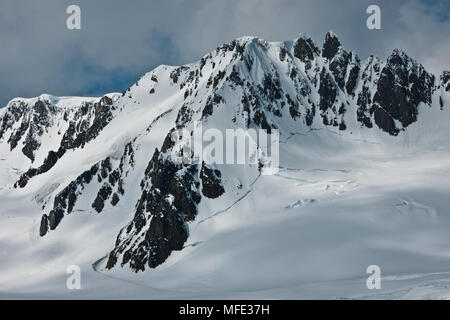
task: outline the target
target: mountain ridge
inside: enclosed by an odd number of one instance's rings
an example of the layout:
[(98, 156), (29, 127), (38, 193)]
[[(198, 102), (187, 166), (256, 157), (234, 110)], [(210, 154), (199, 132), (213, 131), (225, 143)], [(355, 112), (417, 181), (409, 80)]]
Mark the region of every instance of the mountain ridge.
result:
[[(319, 48), (309, 36), (303, 35), (292, 41), (270, 42), (254, 37), (242, 37), (221, 46), (194, 63), (178, 67), (161, 65), (145, 75), (120, 95), (113, 94), (98, 98), (74, 98), (76, 107), (57, 109), (60, 98), (43, 95), (27, 105), (22, 99), (13, 99), (0, 114), (0, 147), (14, 153), (8, 161), (13, 163), (19, 158), (20, 174), (7, 183), (17, 192), (32, 192), (44, 211), (38, 232), (42, 238), (55, 231), (67, 216), (79, 210), (90, 210), (99, 215), (127, 199), (127, 211), (134, 212), (130, 223), (120, 231), (104, 265), (105, 269), (128, 265), (135, 272), (155, 268), (164, 263), (171, 253), (183, 249), (189, 236), (189, 223), (196, 219), (199, 206), (226, 198), (231, 203), (247, 192), (251, 184), (259, 175), (258, 166), (247, 165), (243, 168), (229, 168), (202, 164), (192, 165), (174, 164), (166, 155), (176, 151), (170, 137), (173, 131), (182, 128), (192, 132), (195, 121), (201, 121), (205, 128), (259, 128), (267, 130), (278, 129), (282, 139), (316, 130), (326, 129), (336, 134), (376, 137), (380, 141), (408, 134), (408, 127), (421, 121), (421, 108), (439, 109), (447, 118), (450, 92), (450, 75), (445, 71), (439, 78), (429, 73), (418, 63), (397, 48), (385, 61), (372, 56), (362, 61), (354, 52), (347, 52), (333, 33), (327, 33), (323, 47)], [(165, 131), (155, 133), (155, 127)]]

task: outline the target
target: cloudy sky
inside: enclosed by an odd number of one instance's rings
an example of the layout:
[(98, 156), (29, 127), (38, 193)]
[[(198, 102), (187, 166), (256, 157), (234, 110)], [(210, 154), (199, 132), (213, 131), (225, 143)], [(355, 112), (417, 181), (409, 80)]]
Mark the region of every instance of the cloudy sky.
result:
[[(356, 52), (363, 58), (372, 53), (384, 58), (396, 47), (403, 49), (433, 72), (440, 74), (444, 70), (450, 70), (450, 0), (226, 0), (77, 0), (1, 0), (0, 21), (0, 107), (16, 96), (30, 97), (45, 93), (57, 95), (84, 95), (97, 96), (108, 92), (123, 91), (140, 76), (160, 64), (179, 65), (195, 61), (222, 43), (244, 35), (255, 35), (270, 41), (294, 39), (300, 33), (306, 32), (321, 46), (326, 32), (332, 30), (337, 33), (345, 47)], [(367, 30), (366, 25), (366, 9), (371, 4), (379, 4), (382, 14), (382, 30)], [(67, 30), (66, 25), (66, 9), (71, 3), (81, 7), (81, 30)]]

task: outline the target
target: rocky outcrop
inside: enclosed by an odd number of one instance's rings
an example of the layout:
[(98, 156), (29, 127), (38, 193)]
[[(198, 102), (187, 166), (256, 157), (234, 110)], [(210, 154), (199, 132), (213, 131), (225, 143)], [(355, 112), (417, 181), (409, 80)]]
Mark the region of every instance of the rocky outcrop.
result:
[(221, 176), (222, 178), (221, 172), (217, 169), (210, 169), (203, 161), (200, 173), (200, 177), (202, 184), (202, 194), (208, 198), (214, 199), (220, 197), (225, 191), (223, 186), (221, 182)]
[(111, 199), (111, 205), (114, 206), (120, 201), (120, 198), (125, 192), (123, 181), (124, 176), (134, 167), (134, 151), (132, 141), (125, 146), (124, 151), (117, 168), (115, 168), (109, 157), (97, 163), (77, 177), (74, 181), (72, 181), (54, 197), (52, 208), (48, 214), (44, 214), (41, 219), (40, 234), (41, 238), (51, 230), (55, 230), (65, 216), (72, 213), (76, 205), (78, 199), (82, 194), (86, 186), (94, 183), (98, 186), (99, 190), (91, 206), (98, 213), (102, 212), (106, 204), (107, 200)]
[(336, 54), (338, 53), (339, 49), (341, 46), (341, 44), (339, 40), (336, 35), (330, 32), (329, 31), (326, 35), (324, 44), (322, 50), (322, 57), (326, 58), (329, 60), (333, 59)]
[(183, 165), (174, 163), (158, 150), (155, 150), (152, 158), (147, 167), (144, 178), (141, 183), (142, 194), (136, 206), (136, 210), (133, 221), (129, 225), (122, 229), (117, 239), (115, 249), (109, 254), (107, 268), (111, 269), (119, 262), (122, 266), (127, 265), (136, 272), (144, 271), (146, 267), (155, 268), (166, 260), (172, 251), (182, 249), (189, 233), (186, 222), (193, 221), (197, 213), (197, 204), (202, 200), (199, 192), (198, 171), (197, 165)]
[(336, 126), (338, 125), (336, 100), (338, 93), (338, 88), (336, 83), (328, 72), (323, 68), (320, 77), (320, 85), (319, 89), (320, 101), (319, 109), (321, 110), (321, 114), (324, 125), (331, 125)]
[[(16, 187), (24, 188), (30, 179), (38, 175), (49, 171), (68, 150), (79, 148), (83, 148), (85, 144), (95, 139), (106, 126), (113, 118), (112, 110), (113, 100), (105, 95), (99, 102), (93, 104), (85, 103), (75, 114), (62, 138), (60, 146), (57, 151), (50, 150), (48, 155), (40, 166), (36, 168), (31, 168), (24, 173), (14, 185)], [(40, 145), (39, 141), (36, 137), (42, 134), (42, 128), (36, 133), (36, 127), (35, 123), (45, 124), (50, 127), (50, 117), (45, 104), (39, 100), (34, 107), (35, 113), (39, 115), (31, 124), (22, 150), (25, 155), (34, 161), (34, 151), (38, 149)]]
[(89, 184), (97, 173), (99, 169), (99, 165), (98, 164), (91, 167), (91, 169), (86, 171), (79, 176), (54, 197), (53, 208), (49, 213), (42, 216), (40, 230), (40, 237), (44, 236), (50, 230), (54, 230), (59, 225), (65, 214), (69, 214), (73, 211), (75, 204), (85, 185)]
[(31, 168), (20, 176), (19, 180), (14, 184), (14, 187), (24, 188), (32, 177), (42, 174), (49, 171), (65, 153), (65, 148), (60, 148), (57, 152), (51, 151), (48, 154), (43, 163), (40, 167), (36, 168)]
[[(375, 114), (375, 121), (378, 127), (392, 135), (398, 134), (398, 132), (417, 120), (419, 103), (431, 104), (432, 94), (434, 89), (434, 84), (435, 78), (424, 70), (423, 66), (418, 64), (402, 52), (395, 50), (388, 60), (386, 65), (383, 69), (379, 78), (371, 112)], [(398, 120), (403, 127), (397, 128), (394, 123), (394, 120)]]
[(8, 106), (6, 114), (0, 120), (1, 124), (0, 129), (0, 141), (9, 130), (10, 136), (7, 142), (9, 143), (11, 152), (17, 147), (20, 141), (23, 141), (22, 153), (33, 162), (35, 161), (34, 153), (40, 146), (40, 138), (53, 123), (58, 111), (50, 101), (39, 99), (31, 106), (23, 101), (19, 100), (11, 102)]
[(444, 71), (440, 78), (442, 87), (448, 92), (450, 92), (450, 71)]
[(294, 44), (294, 50), (293, 52), (295, 57), (299, 59), (303, 62), (306, 63), (309, 61), (314, 59), (315, 55), (319, 55), (319, 50), (314, 43), (311, 38), (302, 37), (302, 38), (297, 39)]

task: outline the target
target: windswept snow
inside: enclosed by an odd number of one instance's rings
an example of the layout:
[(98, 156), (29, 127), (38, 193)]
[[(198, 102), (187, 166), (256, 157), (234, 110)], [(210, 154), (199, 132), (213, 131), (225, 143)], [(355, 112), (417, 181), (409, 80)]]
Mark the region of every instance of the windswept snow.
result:
[[(191, 223), (189, 242), (182, 251), (173, 253), (165, 263), (152, 271), (136, 274), (120, 268), (105, 272), (102, 256), (110, 249), (116, 234), (132, 215), (121, 212), (126, 203), (103, 214), (75, 213), (62, 225), (59, 233), (52, 233), (45, 239), (38, 238), (36, 231), (40, 215), (39, 209), (28, 196), (18, 196), (8, 191), (1, 191), (2, 207), (0, 217), (0, 297), (5, 298), (215, 298), (337, 298), (354, 299), (429, 298), (449, 298), (450, 264), (450, 215), (447, 198), (450, 190), (450, 154), (449, 150), (433, 150), (404, 147), (392, 152), (378, 152), (376, 146), (362, 142), (352, 142), (345, 152), (336, 152), (312, 162), (307, 157), (283, 158), (279, 175), (259, 177), (249, 190), (243, 191), (241, 200), (228, 205), (220, 203), (211, 207), (201, 207), (198, 219)], [(66, 267), (75, 264), (82, 268), (82, 291), (66, 290)], [(382, 271), (382, 289), (370, 291), (366, 286), (366, 267), (378, 264)], [(330, 143), (343, 144), (342, 138), (326, 136)], [(94, 257), (100, 259), (93, 269)]]

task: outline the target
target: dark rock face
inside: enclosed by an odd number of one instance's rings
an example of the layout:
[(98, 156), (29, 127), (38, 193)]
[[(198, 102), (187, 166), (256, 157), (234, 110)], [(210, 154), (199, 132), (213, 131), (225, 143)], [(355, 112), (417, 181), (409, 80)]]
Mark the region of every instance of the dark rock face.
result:
[(191, 121), (193, 114), (193, 112), (191, 108), (185, 104), (184, 104), (181, 108), (177, 116), (176, 123), (177, 130), (183, 128), (186, 124), (187, 123)]
[[(98, 165), (95, 165), (91, 167), (91, 169), (86, 171), (78, 177), (73, 181), (59, 193), (58, 193), (54, 199), (53, 208), (50, 212), (48, 216), (49, 226), (50, 230), (55, 230), (56, 228), (62, 220), (65, 214), (70, 214), (72, 211), (77, 200), (77, 199), (85, 185), (90, 183), (93, 178), (98, 171)], [(48, 232), (43, 233), (42, 222), (40, 235), (43, 236)], [(42, 221), (47, 219), (45, 213)]]
[(313, 41), (309, 38), (308, 39), (300, 38), (298, 39), (297, 39), (294, 45), (294, 56), (301, 60), (301, 61), (306, 63), (307, 61), (315, 59), (314, 58), (314, 56), (319, 54), (319, 50), (315, 45)]
[(328, 73), (323, 68), (320, 77), (320, 86), (319, 90), (320, 98), (320, 110), (325, 111), (332, 108), (337, 96), (337, 89), (335, 83)]
[[(27, 105), (22, 102), (13, 102), (8, 108), (8, 112), (6, 112), (0, 121), (1, 122), (0, 131), (0, 140), (6, 138), (5, 135), (8, 130), (12, 129), (13, 125), (17, 122), (23, 117), (27, 110)], [(10, 150), (12, 150), (16, 147), (18, 142), (25, 132), (28, 127), (28, 122), (23, 122), (20, 128), (20, 132), (11, 134), (8, 140), (8, 144), (10, 144)]]
[(99, 191), (96, 198), (93, 203), (92, 206), (98, 213), (102, 212), (103, 208), (104, 208), (105, 204), (104, 202), (109, 198), (112, 193), (112, 189), (110, 185), (108, 184), (104, 184)]
[(271, 101), (281, 99), (283, 90), (282, 92), (278, 76), (274, 77), (273, 77), (269, 75), (265, 75), (263, 82), (263, 86), (261, 90), (266, 98)]
[[(92, 104), (87, 103), (79, 110), (75, 116), (75, 120), (70, 123), (69, 127), (63, 137), (61, 145), (67, 150), (83, 147), (89, 142), (96, 138), (99, 134), (109, 123), (113, 119), (112, 108), (112, 101), (109, 97), (105, 96), (98, 103)], [(90, 125), (91, 121), (93, 125)]]
[(28, 133), (24, 142), (24, 146), (22, 149), (23, 154), (29, 158), (34, 163), (34, 152), (40, 147), (40, 143), (38, 137), (43, 135), (44, 131), (51, 125), (51, 114), (55, 114), (56, 112), (55, 108), (49, 103), (38, 100), (33, 107), (33, 111), (32, 118), (29, 124), (29, 128)]
[(359, 74), (360, 70), (359, 61), (358, 64), (353, 66), (350, 70), (349, 76), (345, 87), (348, 94), (352, 96), (354, 96), (354, 91), (357, 85), (358, 81)]
[(42, 165), (38, 168), (30, 168), (28, 171), (21, 175), (19, 179), (14, 185), (15, 188), (20, 187), (20, 188), (24, 188), (32, 177), (42, 174), (49, 171), (64, 154), (65, 153), (65, 149), (61, 148), (57, 151), (59, 152), (50, 151), (47, 156)]
[(258, 125), (260, 127), (265, 130), (270, 134), (271, 132), (271, 127), (267, 121), (266, 117), (264, 112), (257, 111), (254, 113), (254, 117), (253, 119), (254, 123)]
[(450, 92), (450, 71), (444, 71), (442, 75), (441, 76), (441, 84), (446, 91), (449, 92)]
[(370, 106), (372, 102), (370, 95), (370, 91), (369, 91), (368, 87), (363, 87), (363, 88), (358, 97), (357, 103), (360, 107), (357, 110), (357, 121), (361, 122), (362, 124), (368, 128), (372, 128), (373, 126), (370, 113), (369, 112)]
[(171, 149), (175, 145), (175, 141), (172, 140), (172, 136), (175, 131), (173, 128), (172, 130), (170, 130), (168, 134), (167, 134), (165, 139), (161, 148), (161, 153), (165, 153)]
[(23, 154), (29, 158), (33, 163), (35, 159), (34, 156), (34, 150), (36, 150), (39, 146), (39, 145), (35, 140), (31, 139), (27, 139), (26, 142), (25, 146), (22, 149)]
[(11, 135), (8, 141), (8, 142), (10, 145), (10, 149), (11, 151), (15, 149), (22, 137), (28, 129), (29, 127), (29, 122), (27, 121), (23, 121), (18, 129), (13, 133)]
[(30, 126), (29, 130), (24, 143), (24, 147), (22, 149), (23, 154), (29, 158), (33, 163), (35, 159), (34, 154), (34, 153), (40, 146), (40, 142), (36, 139), (35, 126)]
[[(85, 103), (75, 115), (75, 120), (71, 121), (68, 128), (64, 134), (59, 148), (56, 152), (52, 150), (48, 154), (42, 165), (36, 168), (31, 168), (21, 176), (14, 186), (24, 188), (30, 179), (38, 175), (49, 171), (68, 150), (82, 147), (90, 141), (96, 138), (113, 117), (111, 110), (113, 102), (108, 96), (104, 96), (98, 103), (93, 104)], [(40, 146), (39, 140), (36, 139), (43, 134), (43, 129), (35, 124), (38, 123), (41, 125), (50, 126), (50, 117), (49, 106), (40, 100), (34, 106), (34, 114), (36, 118), (29, 124), (29, 128), (22, 152), (34, 162), (34, 153)], [(22, 132), (21, 130), (14, 140), (20, 139)], [(91, 118), (95, 119), (90, 126)], [(51, 108), (52, 112), (57, 112)]]
[(89, 170), (85, 171), (55, 196), (53, 203), (53, 207), (48, 215), (44, 214), (41, 220), (40, 236), (44, 236), (49, 230), (55, 230), (65, 216), (72, 213), (79, 196), (83, 193), (85, 186), (95, 182), (100, 183), (101, 186), (96, 197), (93, 202), (92, 206), (99, 214), (104, 209), (105, 203), (111, 196), (114, 191), (114, 195), (111, 204), (116, 205), (120, 200), (119, 195), (123, 195), (125, 191), (123, 184), (123, 178), (127, 173), (126, 164), (129, 169), (134, 167), (134, 150), (131, 142), (125, 146), (123, 155), (117, 168), (114, 170), (109, 157), (92, 166)]
[(367, 128), (373, 128), (373, 111), (371, 114), (372, 100), (372, 95), (371, 88), (376, 87), (376, 81), (379, 77), (380, 71), (380, 62), (372, 56), (368, 60), (365, 66), (361, 66), (361, 74), (359, 80), (357, 81), (361, 83), (361, 89), (358, 94), (356, 102), (358, 106), (357, 113), (357, 121)]
[[(180, 164), (176, 164), (165, 158), (163, 154), (156, 150), (147, 168), (141, 184), (142, 190), (142, 195), (136, 206), (136, 211), (133, 221), (126, 227), (122, 229), (117, 239), (115, 249), (110, 253), (107, 265), (108, 270), (112, 268), (117, 264), (120, 256), (122, 256), (121, 265), (129, 265), (134, 272), (144, 271), (146, 267), (154, 268), (164, 262), (173, 250), (181, 250), (188, 236), (188, 228), (186, 222), (193, 220), (197, 214), (197, 205), (201, 199), (199, 192), (198, 171), (197, 165), (184, 166)], [(145, 235), (141, 237), (136, 236), (146, 227)]]
[(230, 74), (229, 78), (232, 83), (236, 86), (242, 86), (244, 85), (244, 81), (241, 78), (238, 71), (237, 70), (236, 66), (234, 66), (232, 72)]
[(287, 51), (283, 46), (281, 49), (280, 47), (279, 57), (280, 61), (285, 61), (287, 55)]
[(386, 65), (381, 72), (374, 98), (374, 105), (371, 110), (375, 115), (376, 123), (381, 129), (394, 135), (398, 134), (398, 130), (392, 128), (392, 122), (388, 119), (397, 120), (402, 124), (403, 128), (396, 128), (401, 130), (417, 120), (418, 111), (417, 106), (421, 103), (431, 104), (431, 98), (434, 88), (434, 77), (426, 72), (423, 67), (412, 60), (403, 53), (395, 50), (388, 60)]
[(209, 198), (214, 199), (220, 196), (225, 192), (224, 188), (221, 183), (221, 172), (216, 169), (211, 169), (203, 163), (201, 169), (200, 176), (202, 183), (202, 191), (203, 195)]
[(120, 198), (117, 193), (114, 193), (112, 198), (111, 200), (111, 204), (112, 206), (116, 206), (120, 200)]
[(331, 62), (330, 65), (330, 70), (332, 73), (337, 83), (341, 90), (344, 90), (346, 78), (347, 69), (352, 57), (351, 54), (343, 50), (341, 50), (334, 58)]
[(212, 97), (210, 96), (202, 112), (202, 120), (204, 120), (206, 119), (213, 114), (214, 106), (216, 106), (225, 101), (224, 100), (221, 95), (215, 94)]
[(54, 116), (56, 116), (57, 111), (54, 105), (47, 101), (38, 100), (33, 106), (29, 106), (22, 102), (13, 102), (8, 108), (8, 112), (2, 120), (0, 131), (0, 139), (2, 138), (7, 130), (12, 129), (14, 124), (20, 122), (20, 126), (15, 130), (12, 131), (8, 141), (11, 151), (17, 147), (19, 142), (24, 137), (22, 152), (27, 157), (33, 162), (34, 160), (34, 153), (40, 146), (39, 137), (43, 135), (46, 130), (52, 125)]
[(398, 134), (400, 130), (397, 128), (393, 119), (385, 110), (379, 107), (375, 104), (372, 108), (371, 111), (374, 115), (374, 120), (378, 127), (383, 128), (383, 130), (394, 136), (398, 135)]
[(47, 215), (43, 215), (41, 219), (39, 235), (42, 237), (47, 233), (49, 228), (48, 223), (48, 217)]
[(292, 100), (288, 94), (285, 96), (289, 106), (289, 112), (292, 118), (295, 120), (301, 116), (301, 114), (299, 110), (299, 104), (295, 101)]
[(178, 79), (181, 73), (184, 69), (181, 67), (179, 68), (178, 68), (171, 72), (170, 77), (172, 80), (173, 84), (174, 84), (178, 83)]
[(322, 57), (326, 58), (330, 60), (335, 56), (341, 46), (341, 44), (339, 40), (335, 35), (331, 33), (327, 33), (326, 36), (322, 51)]
[(336, 113), (336, 107), (334, 106), (338, 92), (338, 89), (334, 81), (329, 74), (323, 68), (320, 77), (320, 85), (319, 89), (320, 99), (320, 104), (319, 108), (321, 111), (322, 120), (325, 125), (329, 125), (333, 124), (334, 125), (333, 121), (329, 119), (329, 113)]

